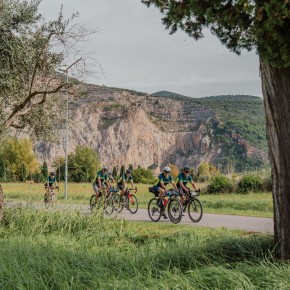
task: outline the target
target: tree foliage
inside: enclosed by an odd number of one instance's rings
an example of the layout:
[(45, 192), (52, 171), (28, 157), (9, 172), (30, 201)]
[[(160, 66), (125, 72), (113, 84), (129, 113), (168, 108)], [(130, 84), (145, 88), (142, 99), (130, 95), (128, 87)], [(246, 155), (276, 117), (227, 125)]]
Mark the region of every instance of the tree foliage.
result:
[(125, 172), (126, 170), (125, 171), (125, 166), (123, 165), (121, 165), (119, 176), (121, 177)]
[(42, 174), (45, 178), (48, 177), (48, 167), (46, 161), (44, 161), (41, 168), (41, 172)]
[(33, 151), (33, 147), (31, 141), (27, 139), (20, 139), (10, 138), (4, 142), (0, 150), (0, 160), (4, 161), (6, 169), (10, 173), (13, 180), (20, 180), (24, 181), (26, 178), (28, 172), (37, 172), (39, 169), (39, 164)]
[(69, 176), (69, 180), (75, 182), (90, 182), (95, 178), (96, 172), (96, 166), (99, 162), (97, 154), (94, 150), (88, 147), (77, 146), (76, 151), (68, 156)]
[(197, 0), (141, 0), (146, 6), (155, 5), (164, 15), (162, 19), (164, 24), (171, 34), (180, 29), (184, 31), (191, 37), (197, 40), (203, 37), (203, 29), (206, 28), (210, 29), (211, 33), (217, 36), (224, 45), (233, 52), (240, 54), (241, 50), (245, 49), (249, 50), (256, 49), (261, 57), (272, 65), (279, 67), (285, 67), (290, 66), (290, 39), (289, 35), (290, 15), (289, 11), (290, 5), (289, 0), (262, 0), (258, 1), (246, 0), (219, 1), (213, 0), (201, 1)]
[(113, 168), (112, 175), (116, 180), (117, 177), (117, 169), (115, 165)]
[(153, 183), (155, 179), (155, 178), (151, 170), (139, 167), (138, 168), (133, 170), (132, 174), (134, 182), (139, 183)]
[(179, 170), (177, 166), (173, 164), (169, 164), (169, 166), (171, 170), (171, 174), (174, 179), (178, 176), (179, 172)]
[(66, 86), (66, 78), (56, 70), (65, 62), (71, 75), (81, 77), (87, 69), (84, 58), (81, 58), (77, 44), (85, 38), (90, 32), (73, 23), (77, 15), (75, 13), (70, 19), (64, 20), (61, 10), (58, 19), (47, 22), (38, 12), (40, 0), (23, 1), (13, 0), (0, 0), (0, 106), (0, 135), (4, 132), (5, 128), (13, 127), (19, 129), (33, 129), (30, 133), (34, 132), (38, 137), (48, 138), (52, 132), (45, 124), (49, 122), (51, 126), (57, 121), (58, 112), (64, 107), (58, 93)]

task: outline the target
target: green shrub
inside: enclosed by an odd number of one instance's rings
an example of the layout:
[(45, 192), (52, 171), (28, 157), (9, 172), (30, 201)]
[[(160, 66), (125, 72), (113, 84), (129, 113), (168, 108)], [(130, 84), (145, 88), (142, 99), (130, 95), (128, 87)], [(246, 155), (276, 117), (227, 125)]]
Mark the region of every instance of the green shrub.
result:
[(32, 179), (35, 183), (39, 183), (44, 181), (45, 178), (41, 172), (37, 172), (39, 173), (33, 173), (32, 175)]
[(263, 186), (265, 191), (271, 192), (272, 190), (272, 179), (269, 175), (267, 178), (266, 176), (263, 180), (263, 185), (265, 186)]
[(134, 182), (137, 183), (148, 183), (150, 184), (154, 182), (155, 178), (151, 170), (142, 168), (138, 168), (134, 170), (133, 170), (132, 174)]
[(227, 193), (232, 192), (234, 188), (233, 184), (226, 176), (222, 175), (216, 175), (211, 181), (207, 188), (207, 192), (211, 194), (214, 193)]
[(248, 175), (244, 175), (238, 184), (237, 188), (237, 192), (240, 193), (247, 193), (251, 191), (254, 192), (264, 191), (264, 185), (262, 180), (261, 177), (258, 176), (253, 174), (246, 174)]

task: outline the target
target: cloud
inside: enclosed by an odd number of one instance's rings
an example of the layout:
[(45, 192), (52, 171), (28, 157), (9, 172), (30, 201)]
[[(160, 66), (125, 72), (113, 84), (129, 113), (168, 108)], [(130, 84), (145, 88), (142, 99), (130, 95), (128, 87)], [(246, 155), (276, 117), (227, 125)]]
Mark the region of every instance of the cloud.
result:
[(127, 88), (149, 92), (161, 90), (173, 90), (178, 93), (199, 97), (203, 96), (225, 94), (248, 94), (261, 96), (261, 88), (258, 70), (258, 56), (253, 52), (245, 52), (240, 56), (233, 54), (220, 44), (219, 40), (206, 31), (205, 38), (197, 42), (189, 38), (184, 32), (179, 32), (173, 35), (168, 34), (161, 22), (161, 15), (159, 11), (153, 8), (149, 9), (138, 0), (85, 0), (81, 1), (71, 0), (43, 0), (41, 7), (43, 15), (49, 19), (56, 18), (62, 3), (64, 7), (64, 12), (67, 17), (77, 10), (80, 14), (78, 21), (83, 24), (97, 29), (98, 31), (87, 45), (87, 50), (95, 52), (95, 57), (103, 67), (104, 73), (99, 79), (89, 81), (110, 86)]

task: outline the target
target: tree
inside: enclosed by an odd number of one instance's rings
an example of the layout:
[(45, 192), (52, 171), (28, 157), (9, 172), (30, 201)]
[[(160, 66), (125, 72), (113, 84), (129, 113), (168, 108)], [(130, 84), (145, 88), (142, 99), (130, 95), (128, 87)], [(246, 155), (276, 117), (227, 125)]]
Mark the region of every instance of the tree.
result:
[(2, 146), (0, 150), (0, 159), (7, 163), (9, 168), (7, 171), (11, 172), (13, 180), (18, 180), (23, 177), (23, 164), (24, 164), (26, 172), (38, 172), (39, 164), (34, 153), (31, 141), (27, 139), (20, 139), (10, 138), (5, 141)]
[(200, 181), (205, 181), (209, 179), (210, 177), (210, 168), (209, 163), (205, 162), (203, 162), (198, 166), (197, 173)]
[(4, 181), (4, 183), (7, 179), (6, 174), (6, 168), (4, 160), (0, 159), (0, 181)]
[(22, 162), (20, 169), (19, 180), (23, 182), (25, 182), (28, 174), (27, 173), (27, 169), (25, 164), (23, 163)]
[(56, 157), (52, 164), (52, 167), (55, 168), (57, 178), (59, 182), (65, 179), (65, 161), (64, 157), (58, 157), (60, 156)]
[(89, 182), (93, 180), (96, 174), (96, 164), (98, 164), (99, 163), (97, 153), (92, 149), (88, 147), (86, 147), (78, 146), (75, 151), (75, 152), (69, 155), (68, 157), (69, 175), (71, 181), (76, 182)]
[(142, 168), (140, 167), (141, 168), (134, 169), (132, 173), (133, 178), (134, 182), (139, 183), (153, 183), (155, 179), (155, 178), (151, 170)]
[(44, 161), (42, 167), (41, 168), (41, 172), (45, 179), (46, 178), (48, 177), (48, 167), (46, 161)]
[(173, 178), (176, 178), (178, 176), (179, 172), (179, 170), (177, 166), (173, 164), (169, 164), (169, 166), (171, 170), (171, 174)]
[(112, 175), (116, 180), (117, 177), (117, 169), (115, 165), (113, 168)]
[(289, 112), (290, 102), (290, 39), (289, 35), (290, 19), (290, 4), (288, 0), (265, 0), (255, 1), (243, 0), (223, 1), (209, 0), (205, 1), (189, 0), (178, 1), (174, 0), (141, 0), (146, 6), (154, 5), (165, 15), (162, 19), (164, 24), (171, 34), (180, 29), (184, 31), (191, 37), (197, 40), (203, 37), (203, 28), (208, 28), (213, 34), (217, 36), (226, 47), (239, 55), (242, 49), (250, 50), (256, 49), (260, 58), (260, 67), (266, 117), (267, 136), (273, 181), (274, 215), (274, 235), (278, 256), (282, 259), (290, 259), (290, 150), (289, 146), (290, 132), (290, 116)]
[[(85, 63), (85, 58), (78, 54), (83, 51), (76, 46), (91, 32), (73, 23), (78, 14), (74, 14), (69, 20), (64, 20), (61, 10), (57, 20), (46, 22), (38, 12), (40, 0), (21, 1), (15, 0), (0, 0), (0, 6), (0, 68), (0, 104), (1, 108), (0, 115), (0, 135), (4, 134), (5, 130), (12, 127), (19, 129), (33, 129), (28, 132), (33, 133), (40, 137), (47, 138), (53, 133), (49, 126), (57, 128), (57, 122), (60, 117), (58, 113), (61, 107), (62, 98), (59, 98), (59, 92), (67, 86), (64, 74), (69, 71), (73, 77), (82, 77), (84, 73), (88, 73), (88, 67)], [(65, 62), (67, 66), (65, 73), (60, 73), (56, 70)], [(49, 122), (50, 126), (45, 125)]]
[(121, 165), (120, 172), (119, 176), (121, 177), (125, 172), (125, 166), (123, 165)]

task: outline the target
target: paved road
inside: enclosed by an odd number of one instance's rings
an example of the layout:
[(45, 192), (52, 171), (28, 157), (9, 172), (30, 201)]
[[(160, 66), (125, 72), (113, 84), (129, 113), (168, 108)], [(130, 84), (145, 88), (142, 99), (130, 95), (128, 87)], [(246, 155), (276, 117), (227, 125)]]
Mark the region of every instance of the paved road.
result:
[[(227, 215), (217, 214), (213, 214), (205, 213), (199, 223), (192, 223), (186, 213), (179, 224), (189, 224), (193, 226), (203, 227), (218, 228), (224, 227), (227, 228), (244, 230), (269, 233), (273, 233), (274, 226), (272, 218), (264, 218), (243, 216)], [(127, 220), (140, 221), (144, 221), (151, 222), (146, 209), (139, 209), (135, 215), (130, 214), (128, 211), (123, 210), (124, 213), (120, 215)], [(170, 221), (161, 218), (159, 222), (165, 222), (170, 223)]]
[[(188, 224), (193, 226), (200, 227), (221, 228), (221, 227), (233, 229), (237, 229), (249, 231), (258, 232), (273, 233), (274, 226), (272, 218), (264, 218), (232, 215), (214, 214), (204, 213), (202, 219), (199, 223), (192, 223), (186, 213), (182, 220), (179, 224)], [(146, 209), (138, 209), (137, 213), (133, 215), (133, 214), (126, 210), (124, 208), (121, 214), (112, 214), (118, 217), (123, 218), (129, 221), (136, 221), (151, 222)], [(58, 205), (57, 208), (64, 210), (78, 210), (82, 211), (86, 214), (90, 213), (88, 206), (78, 205)], [(6, 205), (7, 207), (16, 206), (32, 206), (36, 208), (43, 207), (43, 204), (12, 203), (8, 202)], [(170, 220), (164, 220), (162, 217), (158, 223), (171, 223)]]

